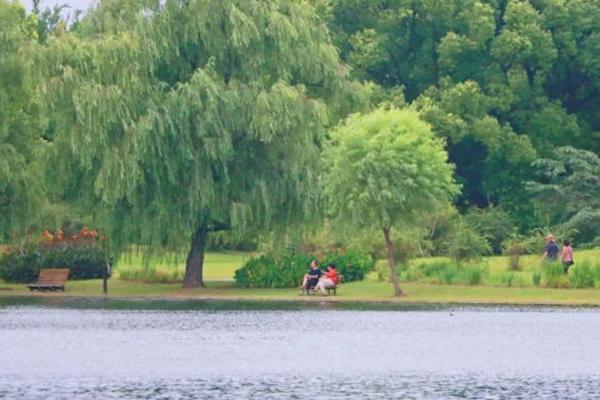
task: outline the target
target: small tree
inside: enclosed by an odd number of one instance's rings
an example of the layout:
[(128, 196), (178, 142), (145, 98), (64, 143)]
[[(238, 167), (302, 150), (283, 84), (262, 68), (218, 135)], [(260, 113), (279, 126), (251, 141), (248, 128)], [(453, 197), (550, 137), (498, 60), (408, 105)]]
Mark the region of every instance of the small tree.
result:
[(380, 109), (365, 115), (355, 115), (349, 118), (345, 124), (332, 133), (332, 142), (325, 152), (328, 168), (324, 178), (325, 191), (332, 214), (343, 223), (348, 223), (357, 228), (377, 228), (383, 233), (387, 251), (388, 263), (396, 297), (404, 294), (398, 283), (395, 246), (391, 238), (391, 231), (395, 227), (418, 223), (419, 218), (445, 204), (459, 191), (452, 178), (453, 167), (448, 163), (443, 141), (433, 136), (429, 125), (421, 120), (418, 113), (411, 109), (398, 109), (386, 110)]

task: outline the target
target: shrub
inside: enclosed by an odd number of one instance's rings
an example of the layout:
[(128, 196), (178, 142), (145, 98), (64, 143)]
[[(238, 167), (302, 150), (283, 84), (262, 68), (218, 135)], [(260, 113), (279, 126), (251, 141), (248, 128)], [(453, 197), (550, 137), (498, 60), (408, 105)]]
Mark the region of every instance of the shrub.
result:
[(500, 254), (503, 249), (502, 243), (508, 238), (515, 233), (516, 228), (509, 213), (499, 208), (493, 207), (489, 207), (484, 209), (471, 208), (464, 218), (467, 224), (471, 227), (483, 237), (486, 238), (494, 254)]
[(542, 275), (545, 286), (551, 288), (565, 288), (569, 287), (569, 282), (568, 278), (564, 273), (563, 265), (561, 263), (553, 262), (554, 263), (548, 262), (543, 264), (542, 269)]
[(505, 240), (502, 245), (504, 253), (509, 257), (509, 262), (508, 269), (511, 271), (519, 271), (522, 269), (520, 263), (521, 256), (528, 253), (526, 246), (523, 242), (522, 238), (514, 236), (509, 239)]
[(0, 278), (7, 282), (20, 283), (27, 283), (36, 281), (41, 268), (69, 268), (69, 280), (102, 278), (106, 262), (111, 263), (112, 259), (107, 259), (105, 253), (97, 244), (75, 244), (66, 242), (55, 246), (49, 246), (42, 244), (31, 244), (18, 248), (14, 248), (0, 260)]
[(491, 254), (491, 248), (485, 237), (481, 235), (468, 225), (461, 223), (458, 226), (454, 235), (450, 241), (448, 251), (449, 255), (456, 261), (463, 261), (475, 259), (487, 255)]
[(587, 288), (594, 287), (595, 281), (595, 271), (589, 261), (585, 261), (572, 266), (570, 267), (569, 274), (569, 279), (572, 287), (577, 288)]
[(334, 251), (325, 254), (320, 264), (324, 267), (329, 264), (335, 264), (339, 274), (343, 276), (344, 281), (348, 282), (355, 281), (359, 281), (364, 279), (365, 274), (373, 270), (375, 266), (375, 262), (372, 257), (366, 254), (351, 250), (345, 251), (338, 249), (334, 249)]
[[(299, 286), (304, 275), (308, 270), (310, 262), (314, 257), (307, 254), (291, 254), (278, 257), (271, 255), (265, 255), (248, 260), (242, 267), (235, 272), (235, 279), (237, 284), (244, 287), (272, 288), (295, 287)], [(374, 262), (370, 256), (362, 253), (351, 251), (345, 252), (337, 248), (332, 251), (321, 255), (320, 265), (324, 268), (329, 263), (335, 264), (339, 274), (343, 276), (345, 282), (362, 280), (365, 274), (374, 269)]]
[(252, 258), (246, 262), (242, 268), (235, 271), (235, 279), (237, 284), (244, 287), (276, 288), (300, 286), (302, 277), (306, 272), (311, 259), (308, 255), (287, 255), (277, 260), (274, 256), (268, 255)]

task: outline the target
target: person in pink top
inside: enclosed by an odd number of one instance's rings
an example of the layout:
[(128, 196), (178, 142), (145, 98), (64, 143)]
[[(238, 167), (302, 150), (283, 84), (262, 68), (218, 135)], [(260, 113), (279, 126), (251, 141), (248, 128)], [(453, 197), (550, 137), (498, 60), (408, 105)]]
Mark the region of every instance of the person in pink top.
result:
[(563, 246), (562, 251), (560, 257), (563, 263), (564, 268), (564, 272), (567, 273), (570, 266), (574, 264), (573, 251), (569, 241), (568, 240), (564, 240), (563, 242)]
[(314, 291), (320, 291), (324, 296), (327, 288), (335, 288), (340, 281), (339, 276), (337, 273), (336, 266), (333, 264), (329, 264), (326, 271), (323, 276), (321, 276)]

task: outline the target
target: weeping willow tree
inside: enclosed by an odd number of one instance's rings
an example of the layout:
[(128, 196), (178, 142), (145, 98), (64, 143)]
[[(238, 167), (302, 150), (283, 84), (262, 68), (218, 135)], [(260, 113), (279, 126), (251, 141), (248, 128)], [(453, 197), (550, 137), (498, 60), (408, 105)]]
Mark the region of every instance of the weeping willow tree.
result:
[(35, 43), (35, 19), (26, 16), (24, 8), (18, 3), (4, 0), (0, 0), (0, 242), (13, 238), (25, 229), (36, 206), (38, 182), (35, 165), (36, 151), (40, 144), (35, 137), (40, 134), (40, 124), (37, 118), (37, 104), (33, 89), (33, 84), (28, 73), (29, 59), (27, 55)]
[(315, 213), (318, 200), (317, 179), (321, 139), (328, 124), (357, 99), (323, 25), (319, 24), (311, 8), (290, 0), (197, 0), (135, 1), (103, 1), (82, 20), (75, 31), (53, 38), (41, 62), (47, 81), (44, 89), (51, 116), (54, 176), (64, 198), (90, 210), (115, 242), (144, 244), (146, 250), (188, 248), (184, 288), (203, 287), (202, 270), (205, 246), (209, 233), (232, 228), (250, 230), (280, 227)]

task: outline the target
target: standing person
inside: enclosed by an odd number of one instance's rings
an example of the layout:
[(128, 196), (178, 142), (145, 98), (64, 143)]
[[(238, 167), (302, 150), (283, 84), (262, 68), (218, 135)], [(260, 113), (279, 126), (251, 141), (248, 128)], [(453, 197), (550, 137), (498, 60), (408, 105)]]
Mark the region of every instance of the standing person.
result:
[(339, 282), (339, 276), (337, 273), (336, 266), (333, 264), (328, 264), (326, 273), (319, 280), (317, 286), (315, 287), (315, 291), (321, 291), (324, 295), (327, 288), (334, 288)]
[(564, 273), (568, 273), (569, 267), (574, 264), (573, 251), (569, 241), (568, 240), (564, 240), (563, 242), (563, 246), (562, 251), (560, 257), (563, 263), (564, 271)]
[(311, 289), (314, 289), (318, 282), (320, 277), (323, 275), (322, 271), (319, 269), (317, 260), (313, 259), (310, 265), (310, 269), (308, 273), (304, 275), (303, 280), (301, 287), (302, 293)]
[(559, 248), (557, 244), (553, 235), (549, 234), (545, 237), (545, 239), (547, 243), (545, 249), (545, 251), (542, 257), (542, 260), (546, 260), (551, 262), (555, 262), (558, 258)]

